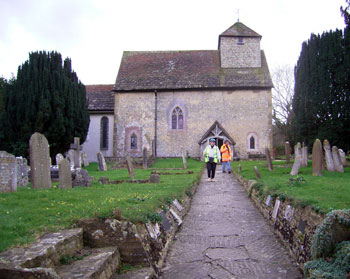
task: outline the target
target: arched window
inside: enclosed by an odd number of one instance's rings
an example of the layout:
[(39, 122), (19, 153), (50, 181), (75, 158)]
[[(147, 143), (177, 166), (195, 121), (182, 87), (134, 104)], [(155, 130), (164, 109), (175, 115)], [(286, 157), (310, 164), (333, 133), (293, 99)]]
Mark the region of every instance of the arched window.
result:
[(255, 149), (255, 139), (252, 135), (250, 138), (250, 149)]
[(130, 149), (133, 150), (137, 150), (137, 135), (134, 133), (133, 132), (130, 138)]
[(183, 112), (180, 107), (175, 107), (173, 111), (172, 112), (172, 129), (174, 130), (179, 129), (183, 129), (184, 123), (184, 117)]
[(101, 118), (100, 131), (100, 148), (101, 150), (105, 150), (108, 149), (108, 141), (109, 123), (109, 119), (105, 116)]

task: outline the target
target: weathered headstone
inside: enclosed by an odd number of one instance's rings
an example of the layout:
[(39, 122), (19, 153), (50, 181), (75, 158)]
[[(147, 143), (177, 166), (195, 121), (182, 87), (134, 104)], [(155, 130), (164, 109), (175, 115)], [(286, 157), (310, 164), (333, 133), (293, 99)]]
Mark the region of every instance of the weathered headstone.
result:
[(301, 149), (302, 158), (301, 162), (301, 166), (306, 167), (308, 166), (308, 150), (307, 146), (304, 145), (304, 142), (303, 145)]
[(85, 167), (89, 166), (89, 162), (88, 161), (86, 152), (81, 152), (81, 159), (84, 167)]
[(151, 173), (150, 178), (150, 183), (160, 183), (160, 175), (155, 173)]
[(23, 187), (27, 186), (29, 178), (28, 180), (28, 177), (29, 167), (27, 163), (27, 159), (22, 157), (16, 157), (17, 167), (17, 186), (19, 187)]
[(49, 147), (48, 142), (45, 136), (39, 133), (34, 133), (31, 137), (29, 142), (30, 150), (30, 155), (31, 177), (32, 188), (51, 188), (52, 184), (50, 174), (50, 166)]
[(64, 157), (61, 153), (57, 153), (59, 154), (56, 154), (55, 158), (57, 166), (58, 164), (59, 166), (60, 160), (61, 162), (64, 158)]
[(257, 178), (260, 179), (261, 177), (259, 172), (257, 166), (254, 166), (254, 171)]
[(322, 145), (319, 139), (316, 139), (313, 145), (312, 154), (312, 175), (315, 176), (322, 176), (322, 168), (323, 158)]
[(81, 168), (81, 156), (80, 151), (81, 153), (82, 148), (80, 144), (80, 138), (78, 137), (74, 137), (74, 143), (70, 145), (70, 149), (73, 150), (73, 156), (74, 168)]
[(335, 171), (344, 173), (344, 169), (340, 159), (339, 151), (337, 147), (335, 146), (333, 146), (332, 149), (332, 155), (334, 163), (335, 169)]
[(301, 166), (302, 156), (301, 151), (301, 147), (300, 143), (297, 143), (297, 145), (295, 145), (295, 152), (294, 150), (295, 156), (294, 163), (290, 174), (293, 175), (297, 175)]
[(272, 218), (276, 220), (278, 213), (280, 204), (280, 200), (278, 198), (275, 202), (274, 209), (273, 208)]
[(291, 151), (290, 144), (287, 140), (287, 142), (285, 142), (285, 151), (286, 163), (290, 163), (290, 159)]
[(182, 224), (182, 220), (175, 211), (174, 211), (171, 207), (169, 211), (174, 218), (178, 226), (180, 226)]
[(16, 158), (15, 156), (4, 151), (0, 151), (0, 192), (7, 192), (16, 191), (17, 189), (17, 165)]
[(341, 149), (338, 149), (340, 157), (341, 162), (343, 166), (346, 166), (346, 156), (345, 152)]
[(107, 171), (107, 166), (104, 156), (101, 152), (98, 152), (97, 155), (98, 163), (98, 167), (99, 171)]
[(68, 160), (69, 160), (71, 169), (74, 169), (74, 150), (71, 149), (67, 152), (66, 157)]
[(286, 210), (285, 208), (285, 212), (284, 219), (285, 219), (289, 222), (291, 222), (293, 218), (294, 214), (294, 209), (291, 205), (287, 205)]
[(265, 203), (268, 207), (269, 205), (270, 207), (272, 199), (271, 195), (268, 195), (266, 200)]
[(269, 171), (273, 171), (272, 158), (271, 160), (270, 150), (267, 148), (265, 148), (265, 152), (268, 166)]
[(182, 153), (182, 158), (184, 169), (187, 169), (187, 165), (186, 156), (185, 152)]
[(63, 159), (58, 163), (59, 169), (59, 188), (65, 189), (68, 188), (72, 188), (72, 177), (71, 173), (70, 164), (68, 160), (67, 159)]
[(88, 171), (84, 169), (80, 168), (76, 168), (72, 174), (73, 177), (72, 184), (73, 187), (80, 186), (90, 187), (92, 184), (92, 182), (93, 178), (88, 175)]
[(148, 169), (148, 157), (147, 150), (146, 146), (143, 150), (143, 169)]
[(240, 163), (238, 167), (240, 173), (241, 171), (242, 173), (242, 165)]
[(172, 203), (179, 212), (182, 212), (183, 208), (181, 204), (179, 203), (177, 199), (174, 199)]
[(335, 171), (334, 163), (331, 151), (331, 147), (328, 141), (328, 140), (325, 139), (323, 142), (323, 146), (325, 153), (326, 162), (326, 166), (328, 171)]
[(134, 171), (134, 167), (131, 159), (130, 156), (127, 155), (126, 157), (126, 161), (127, 167), (129, 174), (130, 178), (132, 178), (132, 180), (135, 176)]

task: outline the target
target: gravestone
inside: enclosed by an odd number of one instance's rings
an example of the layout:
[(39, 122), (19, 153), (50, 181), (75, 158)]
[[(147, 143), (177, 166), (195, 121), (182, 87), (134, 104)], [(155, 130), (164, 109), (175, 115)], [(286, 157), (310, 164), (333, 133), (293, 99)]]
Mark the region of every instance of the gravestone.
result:
[(287, 140), (287, 142), (285, 142), (285, 151), (286, 163), (290, 163), (290, 159), (291, 151), (290, 144)]
[(242, 165), (240, 163), (238, 167), (240, 173), (241, 171), (242, 173)]
[(147, 150), (146, 146), (143, 150), (143, 169), (148, 169), (148, 157)]
[(272, 218), (276, 220), (278, 213), (280, 204), (280, 200), (277, 199), (275, 203), (272, 215)]
[(265, 148), (265, 152), (268, 166), (269, 171), (273, 171), (273, 167), (271, 157), (270, 152), (268, 148)]
[(129, 175), (132, 180), (135, 176), (134, 171), (134, 167), (131, 159), (130, 156), (127, 155), (126, 157), (126, 161), (127, 167), (129, 174)]
[(331, 147), (327, 139), (326, 138), (323, 142), (323, 146), (325, 153), (326, 163), (326, 167), (328, 171), (335, 171), (335, 168), (333, 159), (331, 151)]
[(50, 166), (49, 147), (48, 142), (45, 136), (39, 133), (34, 133), (31, 137), (29, 142), (30, 150), (30, 155), (31, 177), (31, 181), (33, 189), (42, 188), (51, 188), (52, 184), (50, 174)]
[(99, 171), (107, 171), (107, 166), (104, 156), (101, 152), (98, 152), (97, 155), (98, 163), (98, 167)]
[(172, 203), (179, 212), (182, 212), (183, 208), (181, 204), (179, 203), (177, 199), (174, 199)]
[(182, 157), (183, 165), (184, 167), (182, 168), (187, 169), (187, 164), (185, 152), (183, 152)]
[(344, 173), (344, 169), (340, 159), (339, 151), (337, 147), (335, 146), (333, 146), (332, 149), (332, 155), (334, 163), (335, 171)]
[(16, 157), (17, 169), (17, 186), (20, 187), (26, 187), (28, 183), (28, 177), (29, 167), (27, 163), (27, 159), (22, 157)]
[(290, 174), (293, 175), (297, 175), (301, 166), (302, 156), (301, 151), (301, 147), (300, 143), (297, 143), (297, 145), (295, 145), (295, 152), (294, 150), (295, 156), (294, 163)]
[(160, 183), (160, 175), (155, 173), (151, 173), (150, 178), (150, 183)]
[(74, 150), (70, 149), (67, 153), (66, 158), (69, 160), (71, 169), (74, 169)]
[(81, 152), (81, 159), (84, 167), (85, 167), (89, 166), (89, 162), (88, 161), (86, 152)]
[(313, 145), (312, 154), (312, 175), (315, 176), (322, 176), (322, 168), (323, 158), (322, 145), (319, 139), (316, 139)]
[(5, 151), (0, 151), (0, 192), (7, 192), (16, 191), (17, 189), (17, 165), (16, 158), (14, 155), (10, 154)]
[(271, 204), (272, 199), (271, 195), (268, 195), (266, 200), (265, 203), (266, 206), (270, 206)]
[(303, 145), (301, 149), (302, 158), (301, 162), (301, 166), (306, 167), (308, 166), (308, 150), (307, 146), (304, 145), (304, 142)]
[(343, 166), (346, 166), (346, 156), (345, 152), (341, 149), (338, 149), (340, 157), (341, 162)]
[(259, 172), (257, 166), (254, 166), (254, 171), (257, 178), (260, 179), (261, 177)]
[(170, 213), (174, 218), (178, 226), (180, 226), (182, 224), (182, 220), (175, 211), (174, 211), (171, 207), (169, 211)]
[(63, 159), (58, 163), (59, 169), (59, 188), (64, 189), (68, 189), (72, 188), (72, 177), (71, 173), (70, 164), (68, 160), (67, 159)]
[(160, 213), (159, 213), (162, 219), (162, 226), (165, 232), (167, 232), (171, 229), (172, 225), (169, 221), (166, 215), (162, 210)]
[(61, 153), (57, 153), (59, 154), (56, 154), (55, 158), (56, 162), (56, 165), (59, 165), (60, 161), (63, 161), (61, 160), (65, 159), (63, 155)]
[(285, 219), (289, 222), (291, 222), (293, 218), (294, 214), (294, 209), (291, 205), (287, 205), (286, 210), (285, 208), (285, 212), (284, 219)]
[(80, 138), (78, 137), (74, 137), (74, 143), (72, 144), (70, 144), (70, 150), (73, 150), (73, 158), (74, 168), (81, 168), (81, 152), (82, 148), (80, 144)]
[(80, 186), (90, 187), (92, 184), (92, 182), (93, 178), (88, 175), (88, 171), (84, 169), (80, 168), (76, 168), (72, 174), (72, 185), (73, 187)]

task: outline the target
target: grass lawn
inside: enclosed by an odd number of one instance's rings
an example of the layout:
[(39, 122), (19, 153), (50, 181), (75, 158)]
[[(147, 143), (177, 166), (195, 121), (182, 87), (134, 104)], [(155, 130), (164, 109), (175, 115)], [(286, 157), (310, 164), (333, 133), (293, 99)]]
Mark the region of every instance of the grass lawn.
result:
[[(238, 165), (242, 164), (242, 176), (248, 179), (254, 179), (263, 185), (262, 190), (266, 194), (278, 196), (282, 199), (286, 198), (291, 199), (294, 203), (302, 206), (309, 205), (313, 207), (316, 211), (326, 213), (334, 209), (339, 209), (350, 208), (350, 167), (345, 167), (343, 173), (323, 171), (323, 176), (312, 176), (312, 172), (311, 161), (309, 161), (308, 167), (302, 167), (299, 172), (298, 176), (289, 175), (293, 164), (287, 164), (283, 161), (273, 161), (274, 170), (271, 172), (268, 170), (266, 161), (241, 161), (231, 164), (238, 173)], [(257, 180), (253, 169), (255, 165), (257, 166), (262, 178)], [(297, 179), (290, 182), (291, 178)]]
[[(96, 177), (91, 187), (76, 187), (72, 189), (59, 189), (54, 185), (52, 189), (35, 190), (28, 187), (19, 187), (17, 192), (9, 193), (0, 193), (0, 252), (17, 245), (24, 245), (33, 241), (36, 237), (48, 232), (56, 231), (60, 229), (73, 227), (78, 220), (95, 216), (104, 217), (112, 216), (112, 212), (116, 207), (121, 209), (123, 217), (134, 222), (145, 221), (157, 217), (156, 211), (176, 198), (181, 200), (185, 192), (189, 190), (199, 178), (200, 173), (204, 165), (201, 161), (187, 160), (188, 170), (175, 170), (174, 172), (182, 172), (193, 171), (193, 174), (179, 175), (161, 175), (160, 184), (137, 184), (125, 183), (113, 185), (102, 185), (97, 182), (100, 176), (105, 176), (112, 180), (121, 180), (130, 179), (127, 169), (122, 169), (99, 172), (97, 164), (92, 162), (87, 169), (90, 176)], [(135, 179), (148, 179), (153, 168), (183, 168), (182, 157), (172, 159), (159, 159), (149, 170), (135, 169)]]

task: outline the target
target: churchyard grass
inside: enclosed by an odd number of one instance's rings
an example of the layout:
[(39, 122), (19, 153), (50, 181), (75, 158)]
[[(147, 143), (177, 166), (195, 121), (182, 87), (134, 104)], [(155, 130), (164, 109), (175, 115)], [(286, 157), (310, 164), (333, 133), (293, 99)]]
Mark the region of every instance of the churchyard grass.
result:
[[(271, 172), (268, 170), (266, 161), (240, 161), (232, 164), (236, 172), (238, 172), (238, 165), (242, 164), (242, 170), (241, 175), (247, 179), (252, 179), (256, 180), (263, 185), (261, 193), (265, 196), (269, 194), (280, 197), (280, 199), (290, 199), (293, 204), (301, 206), (309, 205), (318, 212), (326, 213), (334, 209), (339, 209), (350, 208), (350, 167), (344, 167), (344, 173), (323, 171), (323, 176), (312, 176), (312, 170), (311, 161), (309, 161), (308, 167), (301, 167), (298, 175), (294, 176), (290, 175), (293, 161), (289, 165), (282, 161), (273, 161), (274, 170)], [(256, 179), (253, 168), (257, 166), (261, 175), (261, 179)]]
[[(114, 209), (120, 208), (123, 217), (134, 222), (139, 222), (151, 220), (157, 217), (156, 211), (160, 208), (164, 209), (175, 197), (181, 201), (183, 194), (187, 191), (199, 180), (204, 163), (188, 159), (188, 169), (173, 172), (182, 172), (193, 171), (193, 174), (179, 175), (161, 175), (161, 182), (157, 184), (137, 184), (125, 183), (110, 185), (102, 185), (98, 183), (99, 177), (104, 176), (112, 180), (130, 180), (127, 169), (110, 170), (102, 172), (98, 171), (97, 163), (90, 164), (87, 168), (89, 175), (95, 177), (91, 187), (76, 187), (72, 189), (57, 189), (57, 182), (52, 189), (31, 189), (27, 187), (23, 188), (19, 187), (17, 192), (7, 193), (0, 193), (0, 252), (17, 245), (24, 245), (33, 241), (36, 237), (48, 232), (52, 232), (64, 228), (71, 228), (80, 218), (101, 217), (111, 217)], [(160, 159), (149, 170), (135, 169), (135, 179), (148, 179), (153, 168), (183, 168), (182, 158)]]

